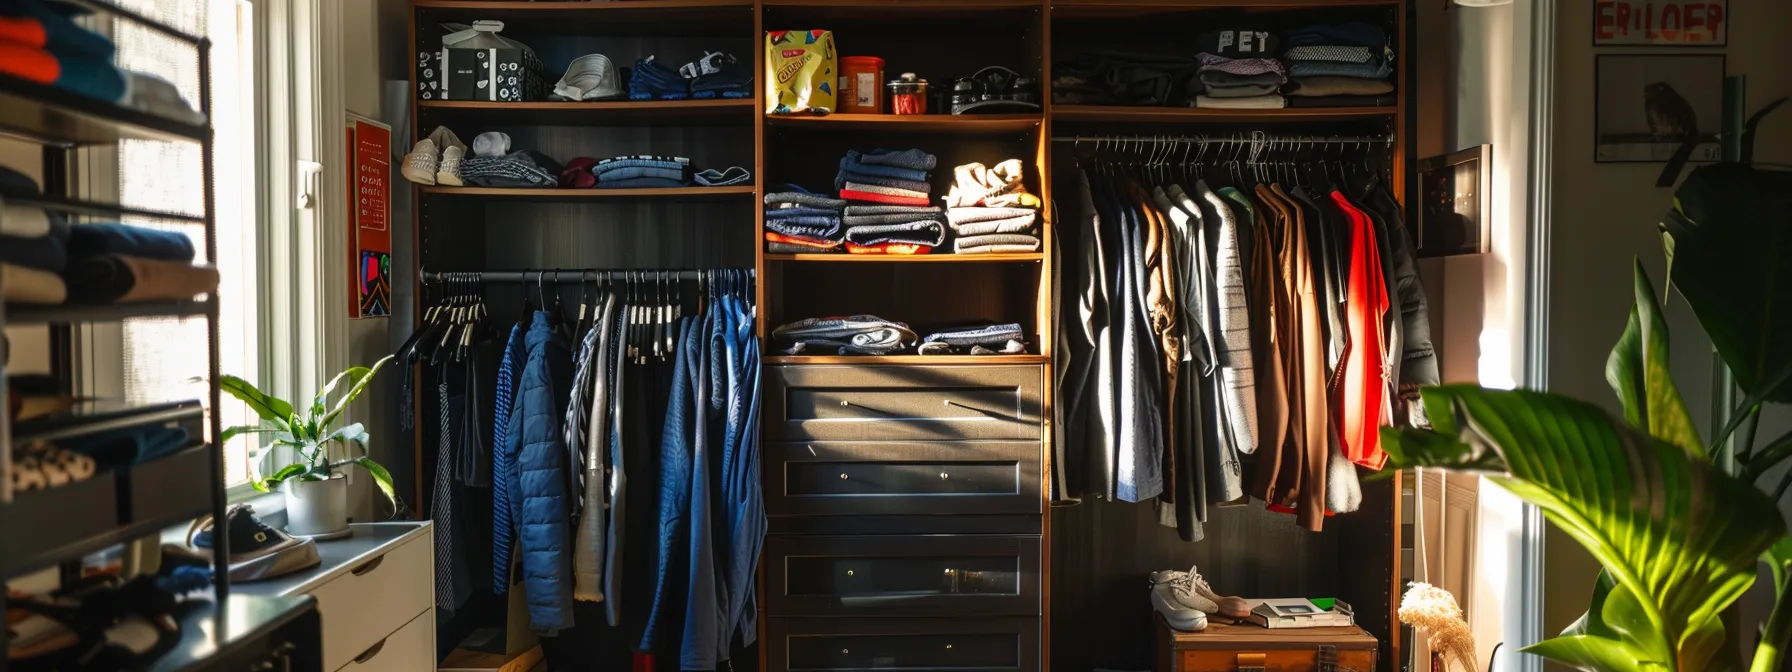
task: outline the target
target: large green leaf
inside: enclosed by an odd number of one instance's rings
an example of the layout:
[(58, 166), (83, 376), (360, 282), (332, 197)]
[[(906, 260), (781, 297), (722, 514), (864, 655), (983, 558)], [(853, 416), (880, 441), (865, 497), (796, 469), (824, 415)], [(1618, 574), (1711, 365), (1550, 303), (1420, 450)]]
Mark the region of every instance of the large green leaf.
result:
[[(1489, 478), (1541, 509), (1550, 520), (1584, 546), (1611, 574), (1613, 585), (1599, 607), (1601, 625), (1574, 640), (1543, 646), (1537, 652), (1573, 665), (1603, 670), (1606, 662), (1631, 654), (1641, 669), (1696, 670), (1731, 669), (1711, 639), (1723, 640), (1722, 622), (1713, 617), (1739, 597), (1753, 581), (1756, 558), (1786, 532), (1768, 496), (1715, 468), (1705, 457), (1647, 435), (1591, 404), (1541, 392), (1488, 390), (1472, 386), (1449, 386), (1421, 391), (1438, 436), (1422, 437), (1422, 432), (1382, 430), (1394, 467), (1456, 461), (1470, 468), (1485, 469), (1494, 453), (1506, 466), (1507, 474)], [(1609, 649), (1612, 640), (1623, 645), (1618, 654)]]
[(254, 478), (251, 483), (253, 488), (260, 492), (271, 492), (272, 488), (279, 485), (283, 481), (301, 474), (308, 470), (309, 465), (301, 463), (287, 465), (265, 479), (259, 478)]
[(1737, 163), (1720, 163), (1696, 168), (1676, 192), (1675, 207), (1663, 219), (1664, 242), (1674, 283), (1684, 295), (1743, 390), (1751, 397), (1792, 404), (1792, 347), (1787, 347), (1787, 336), (1792, 333), (1792, 173), (1758, 169)]
[(223, 375), (220, 380), (220, 389), (243, 402), (263, 420), (272, 423), (280, 429), (290, 429), (294, 409), (290, 403), (263, 393), (252, 384), (241, 378), (230, 375)]
[(1607, 379), (1622, 403), (1626, 418), (1633, 426), (1647, 430), (1651, 435), (1693, 452), (1703, 452), (1703, 445), (1680, 393), (1672, 379), (1670, 370), (1668, 329), (1651, 281), (1639, 260), (1634, 263), (1633, 280), (1635, 301), (1626, 329), (1609, 356), (1606, 368)]
[(369, 457), (363, 456), (353, 461), (365, 468), (374, 480), (376, 485), (394, 507), (397, 506), (392, 478), (387, 470)]
[(369, 369), (362, 369), (363, 373), (359, 375), (354, 375), (359, 367), (350, 370), (348, 374), (353, 382), (348, 391), (338, 400), (333, 408), (319, 420), (318, 429), (326, 428), (332, 424), (360, 394), (364, 391), (378, 371), (395, 358), (389, 354)]
[(277, 428), (250, 426), (233, 426), (223, 430), (217, 443), (220, 445), (227, 445), (230, 440), (238, 435), (251, 434), (273, 434), (282, 433), (285, 431)]
[(359, 445), (364, 451), (370, 436), (362, 423), (355, 423), (336, 430), (324, 438), (322, 442), (326, 444), (333, 442), (352, 442)]

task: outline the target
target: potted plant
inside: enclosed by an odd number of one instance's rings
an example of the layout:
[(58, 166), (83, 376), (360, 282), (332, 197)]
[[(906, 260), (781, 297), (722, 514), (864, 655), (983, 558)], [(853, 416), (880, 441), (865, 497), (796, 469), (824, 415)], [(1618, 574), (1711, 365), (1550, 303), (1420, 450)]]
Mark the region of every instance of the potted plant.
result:
[[(261, 425), (232, 427), (222, 431), (221, 444), (242, 433), (269, 436), (260, 453), (280, 446), (294, 450), (298, 459), (263, 478), (256, 466), (260, 456), (251, 453), (252, 487), (266, 493), (279, 486), (285, 498), (289, 533), (300, 536), (337, 536), (347, 531), (347, 480), (341, 469), (352, 463), (364, 467), (389, 502), (396, 504), (390, 473), (367, 455), (368, 434), (361, 422), (331, 429), (347, 408), (366, 388), (378, 370), (394, 358), (389, 355), (370, 368), (353, 367), (338, 375), (316, 395), (302, 415), (292, 403), (266, 394), (242, 378), (223, 376), (220, 389), (248, 405), (261, 418)], [(329, 397), (346, 382), (348, 389), (332, 404)], [(342, 446), (333, 452), (331, 446)]]

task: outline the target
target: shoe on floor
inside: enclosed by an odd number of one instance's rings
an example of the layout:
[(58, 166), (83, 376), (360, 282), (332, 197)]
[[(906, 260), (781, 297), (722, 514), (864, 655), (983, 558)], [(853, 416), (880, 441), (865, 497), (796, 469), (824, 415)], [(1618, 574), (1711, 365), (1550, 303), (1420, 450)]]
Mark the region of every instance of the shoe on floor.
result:
[(1171, 570), (1154, 572), (1149, 576), (1153, 586), (1163, 583), (1175, 583), (1186, 588), (1175, 593), (1183, 604), (1210, 614), (1216, 613), (1232, 618), (1247, 618), (1250, 613), (1249, 604), (1241, 598), (1218, 595), (1200, 574), (1197, 567), (1193, 566), (1186, 572)]
[(433, 185), (437, 183), (437, 173), (440, 162), (440, 156), (434, 142), (427, 137), (417, 142), (412, 151), (405, 156), (400, 174), (406, 179), (418, 184)]
[(1197, 632), (1205, 629), (1208, 623), (1206, 615), (1201, 611), (1183, 606), (1177, 601), (1175, 584), (1171, 582), (1153, 584), (1151, 591), (1151, 601), (1154, 610), (1161, 614), (1173, 629), (1185, 632)]
[[(230, 509), (226, 517), (226, 534), (229, 542), (230, 562), (229, 579), (234, 582), (261, 580), (280, 576), (319, 565), (321, 561), (314, 540), (295, 538), (262, 522), (249, 505), (239, 504)], [(188, 542), (195, 548), (210, 550), (215, 529), (214, 522), (209, 516), (195, 521), (189, 529)]]

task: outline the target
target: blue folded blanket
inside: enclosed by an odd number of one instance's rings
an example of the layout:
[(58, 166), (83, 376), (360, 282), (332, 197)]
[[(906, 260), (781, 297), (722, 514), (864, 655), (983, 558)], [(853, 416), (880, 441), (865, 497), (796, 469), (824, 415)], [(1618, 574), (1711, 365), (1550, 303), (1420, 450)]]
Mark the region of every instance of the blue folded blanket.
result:
[(68, 257), (76, 259), (105, 255), (120, 255), (166, 261), (191, 262), (198, 256), (192, 239), (183, 233), (159, 230), (113, 223), (98, 223), (72, 227), (67, 243)]

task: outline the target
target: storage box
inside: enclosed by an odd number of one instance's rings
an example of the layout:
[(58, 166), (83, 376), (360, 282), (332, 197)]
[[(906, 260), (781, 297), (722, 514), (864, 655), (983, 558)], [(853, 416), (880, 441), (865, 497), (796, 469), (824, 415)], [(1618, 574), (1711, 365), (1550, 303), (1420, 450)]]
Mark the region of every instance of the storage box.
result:
[[(441, 45), (435, 51), (420, 51), (417, 78), (419, 99), (500, 101), (517, 102), (545, 99), (551, 78), (545, 66), (532, 48), (497, 34), (503, 23), (494, 21), (475, 21), (471, 27), (453, 32), (438, 29), (419, 34), (418, 45)], [(460, 26), (448, 24), (450, 29)]]
[(1181, 632), (1171, 629), (1161, 616), (1156, 617), (1158, 632), (1158, 672), (1365, 672), (1376, 670), (1379, 641), (1358, 626), (1270, 630), (1253, 624), (1231, 624), (1215, 619), (1202, 632)]

